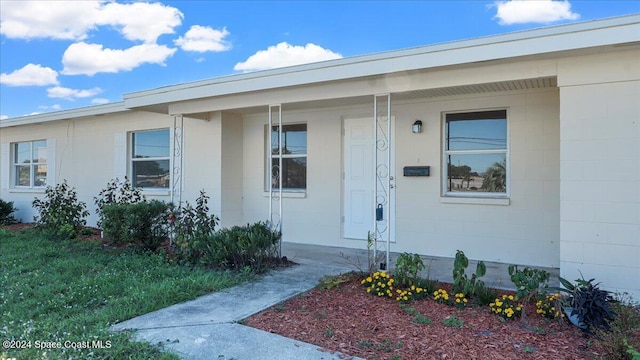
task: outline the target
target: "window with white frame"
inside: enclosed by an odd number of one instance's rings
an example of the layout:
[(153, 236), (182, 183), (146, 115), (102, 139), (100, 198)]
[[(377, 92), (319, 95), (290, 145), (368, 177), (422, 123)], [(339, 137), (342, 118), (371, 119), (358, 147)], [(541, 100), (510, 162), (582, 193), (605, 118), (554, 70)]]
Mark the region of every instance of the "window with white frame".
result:
[(170, 136), (169, 129), (152, 130), (138, 131), (131, 133), (131, 163), (130, 167), (132, 183), (134, 187), (157, 189), (168, 189), (170, 182)]
[(282, 169), (279, 169), (279, 135), (277, 126), (272, 127), (270, 134), (271, 138), (271, 150), (267, 149), (267, 161), (266, 163), (269, 168), (267, 172), (267, 181), (271, 181), (272, 189), (279, 189), (279, 176), (282, 176), (282, 189), (288, 191), (302, 191), (306, 189), (307, 183), (307, 124), (290, 124), (282, 126)]
[(38, 140), (34, 141), (20, 142), (12, 144), (13, 158), (13, 167), (14, 179), (13, 186), (18, 187), (32, 188), (35, 187), (43, 187), (47, 185), (47, 140)]
[(493, 110), (491, 111), (482, 111), (445, 114), (444, 133), (443, 189), (446, 196), (506, 197), (509, 193), (508, 163), (507, 110)]

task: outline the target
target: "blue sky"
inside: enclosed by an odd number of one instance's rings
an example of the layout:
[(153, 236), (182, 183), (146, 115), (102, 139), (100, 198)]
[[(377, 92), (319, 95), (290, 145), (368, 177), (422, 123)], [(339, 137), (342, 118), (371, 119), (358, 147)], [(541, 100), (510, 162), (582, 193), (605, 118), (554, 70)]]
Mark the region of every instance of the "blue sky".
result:
[(317, 61), (374, 53), (574, 22), (640, 13), (640, 1), (555, 1), (550, 0), (474, 1), (199, 1), (118, 2), (114, 1), (34, 1), (0, 0), (0, 119), (122, 101), (122, 94), (203, 79)]

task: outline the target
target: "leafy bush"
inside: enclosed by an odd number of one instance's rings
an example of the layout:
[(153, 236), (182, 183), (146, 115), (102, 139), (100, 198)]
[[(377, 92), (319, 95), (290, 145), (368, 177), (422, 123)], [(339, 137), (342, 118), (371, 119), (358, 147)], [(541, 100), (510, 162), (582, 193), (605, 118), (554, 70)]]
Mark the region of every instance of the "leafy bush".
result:
[(207, 239), (212, 236), (219, 221), (217, 216), (208, 214), (209, 210), (207, 203), (209, 198), (202, 189), (199, 196), (196, 201), (196, 208), (192, 207), (187, 201), (185, 206), (172, 212), (169, 216), (169, 220), (171, 224), (174, 240), (172, 247), (173, 254), (178, 260), (195, 263), (206, 253), (206, 247)]
[(248, 267), (255, 273), (265, 272), (272, 263), (280, 260), (278, 256), (277, 245), (281, 237), (281, 232), (272, 230), (265, 221), (256, 223), (222, 229), (200, 241), (194, 251), (202, 251), (203, 255), (198, 261), (205, 266), (239, 270)]
[(34, 217), (34, 221), (50, 236), (58, 240), (68, 238), (74, 238), (77, 234), (77, 230), (85, 226), (86, 222), (85, 217), (90, 214), (86, 209), (86, 204), (78, 200), (76, 190), (69, 186), (66, 180), (52, 188), (50, 185), (45, 190), (45, 197), (43, 200), (35, 198), (31, 205), (38, 211), (39, 216)]
[(634, 303), (628, 294), (618, 294), (616, 297), (618, 301), (611, 306), (617, 315), (610, 323), (611, 331), (598, 330), (595, 338), (596, 344), (602, 347), (603, 351), (603, 358), (615, 360), (635, 360), (640, 354), (636, 351), (640, 350), (640, 307)]
[(117, 178), (108, 182), (106, 188), (101, 190), (97, 197), (94, 197), (94, 202), (97, 207), (96, 212), (99, 218), (97, 223), (98, 227), (102, 227), (103, 215), (103, 206), (110, 204), (131, 204), (140, 202), (145, 200), (145, 199), (140, 190), (132, 186), (131, 182), (125, 177), (123, 183)]
[(510, 265), (508, 268), (508, 272), (513, 283), (517, 289), (516, 300), (524, 299), (523, 305), (524, 309), (522, 312), (522, 318), (526, 317), (526, 305), (534, 298), (540, 297), (547, 287), (550, 276), (548, 271), (526, 267), (520, 271), (516, 265)]
[(469, 261), (463, 251), (457, 250), (454, 261), (453, 278), (454, 283), (452, 289), (454, 293), (462, 293), (466, 296), (474, 296), (478, 289), (484, 287), (484, 282), (478, 279), (486, 274), (486, 267), (483, 261), (478, 262), (475, 273), (469, 279), (465, 273), (465, 269), (468, 267)]
[(103, 206), (103, 226), (104, 236), (112, 243), (118, 245), (128, 245), (138, 247), (147, 250), (155, 251), (168, 237), (169, 232), (168, 227), (168, 216), (171, 205), (157, 200), (153, 200), (132, 204), (107, 204)]
[(8, 225), (13, 224), (17, 222), (13, 215), (16, 209), (15, 209), (13, 205), (15, 203), (11, 202), (6, 202), (1, 199), (0, 200), (0, 225)]
[(398, 257), (395, 264), (395, 273), (394, 271), (395, 278), (399, 285), (407, 286), (416, 285), (416, 283), (419, 278), (418, 274), (426, 267), (418, 254), (401, 253)]

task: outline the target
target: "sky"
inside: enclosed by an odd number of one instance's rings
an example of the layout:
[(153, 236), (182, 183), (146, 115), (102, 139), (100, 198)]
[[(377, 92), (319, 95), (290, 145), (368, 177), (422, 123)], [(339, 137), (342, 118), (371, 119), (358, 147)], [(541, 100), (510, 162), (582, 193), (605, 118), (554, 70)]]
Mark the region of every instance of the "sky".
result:
[(503, 0), (483, 1), (157, 1), (140, 2), (126, 1), (42, 1), (0, 0), (0, 120), (17, 117), (122, 101), (124, 94), (205, 79), (273, 68), (395, 50), (563, 24), (640, 13), (640, 0), (612, 1)]

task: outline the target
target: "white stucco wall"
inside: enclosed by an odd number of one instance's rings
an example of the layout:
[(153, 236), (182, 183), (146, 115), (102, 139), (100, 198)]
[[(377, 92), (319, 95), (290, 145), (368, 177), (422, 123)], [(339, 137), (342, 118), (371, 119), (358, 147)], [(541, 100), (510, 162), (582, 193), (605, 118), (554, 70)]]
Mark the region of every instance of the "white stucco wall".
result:
[[(96, 221), (94, 199), (109, 180), (127, 173), (127, 149), (126, 140), (123, 148), (117, 149), (117, 137), (125, 139), (128, 132), (173, 127), (173, 116), (134, 111), (120, 113), (54, 122), (41, 125), (27, 125), (18, 127), (4, 128), (0, 131), (0, 143), (5, 144), (44, 139), (55, 139), (55, 159), (48, 159), (48, 164), (55, 169), (48, 169), (49, 174), (54, 174), (53, 184), (61, 183), (65, 178), (77, 191), (79, 200), (85, 202), (91, 214), (87, 219), (89, 225), (95, 225)], [(184, 118), (184, 155), (186, 159), (184, 169), (184, 186), (183, 199), (193, 203), (203, 188), (211, 198), (209, 205), (213, 212), (221, 214), (221, 196), (223, 180), (220, 172), (222, 140), (221, 136), (222, 124), (219, 119), (208, 121), (190, 118)], [(9, 187), (0, 189), (0, 197), (5, 200), (13, 201), (18, 210), (15, 216), (24, 222), (31, 222), (36, 213), (30, 205), (34, 198), (44, 196), (44, 189), (17, 189)], [(163, 190), (143, 192), (148, 199), (155, 199), (171, 202), (170, 190)], [(9, 166), (3, 162), (0, 166), (2, 172), (11, 171)]]
[(559, 62), (558, 82), (560, 87), (561, 113), (561, 249), (561, 276), (573, 280), (581, 277), (580, 272), (587, 279), (594, 278), (609, 290), (630, 292), (636, 299), (640, 298), (640, 60), (640, 51), (633, 50), (568, 59)]
[[(396, 240), (391, 251), (404, 251), (441, 256), (454, 256), (457, 249), (463, 250), (470, 258), (483, 260), (551, 267), (559, 267), (559, 145), (558, 96), (556, 89), (440, 98), (392, 104), (392, 112), (396, 119), (395, 137), (396, 145)], [(508, 108), (511, 158), (511, 196), (509, 206), (448, 203), (441, 202), (441, 113), (448, 111), (463, 111), (490, 108)], [(284, 123), (306, 122), (308, 129), (308, 167), (306, 198), (284, 198), (283, 227), (286, 241), (337, 246), (364, 248), (366, 241), (342, 238), (342, 119), (371, 116), (373, 108), (372, 104), (364, 106), (289, 112), (283, 107)], [(244, 138), (243, 207), (246, 221), (254, 221), (268, 218), (268, 199), (264, 190), (265, 125), (268, 115), (264, 113), (245, 117), (243, 126)], [(402, 167), (414, 165), (431, 165), (431, 176), (424, 178), (402, 177)], [(410, 128), (415, 119), (422, 119), (424, 126), (423, 134), (412, 134)]]

